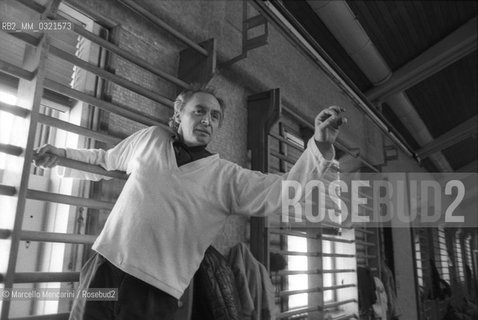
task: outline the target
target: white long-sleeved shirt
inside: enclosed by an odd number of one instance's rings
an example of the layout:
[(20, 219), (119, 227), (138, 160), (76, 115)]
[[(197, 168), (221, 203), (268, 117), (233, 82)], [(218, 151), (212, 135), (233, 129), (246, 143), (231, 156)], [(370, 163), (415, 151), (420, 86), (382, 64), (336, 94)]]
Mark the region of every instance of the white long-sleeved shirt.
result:
[[(188, 163), (180, 167), (177, 166), (173, 146), (173, 133), (160, 127), (151, 127), (139, 131), (124, 140), (110, 150), (92, 149), (85, 150), (65, 149), (68, 158), (99, 165), (108, 170), (123, 170), (130, 175), (110, 214), (102, 231), (92, 247), (121, 270), (158, 288), (179, 299), (189, 284), (203, 257), (205, 251), (215, 238), (230, 214), (261, 216), (281, 212), (281, 185), (283, 180), (295, 180), (303, 186), (314, 176), (321, 176), (332, 162), (325, 160), (311, 138), (306, 149), (289, 173), (282, 176), (262, 173), (245, 169), (229, 161), (220, 158), (217, 154)], [(68, 169), (63, 172), (64, 176), (95, 180), (103, 178), (97, 175)]]

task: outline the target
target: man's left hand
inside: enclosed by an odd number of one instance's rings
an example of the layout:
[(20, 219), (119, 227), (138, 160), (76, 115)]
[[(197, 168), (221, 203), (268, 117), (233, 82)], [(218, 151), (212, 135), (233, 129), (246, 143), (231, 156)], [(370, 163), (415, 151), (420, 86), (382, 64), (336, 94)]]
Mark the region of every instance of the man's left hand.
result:
[(347, 123), (347, 119), (340, 114), (346, 111), (342, 108), (337, 106), (331, 106), (321, 111), (316, 117), (315, 120), (315, 127), (314, 138), (317, 143), (324, 144), (333, 144), (338, 136), (340, 126)]

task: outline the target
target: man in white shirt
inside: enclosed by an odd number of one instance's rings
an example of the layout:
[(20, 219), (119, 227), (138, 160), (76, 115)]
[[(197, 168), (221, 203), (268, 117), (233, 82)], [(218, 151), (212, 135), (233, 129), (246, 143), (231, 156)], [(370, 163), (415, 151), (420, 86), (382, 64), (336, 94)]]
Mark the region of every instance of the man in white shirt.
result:
[[(118, 288), (118, 301), (92, 301), (76, 300), (69, 319), (172, 319), (177, 308), (177, 302), (190, 282), (201, 261), (205, 251), (212, 242), (230, 214), (262, 216), (281, 212), (281, 188), (283, 180), (294, 180), (304, 185), (314, 176), (323, 174), (334, 158), (333, 144), (339, 132), (339, 127), (347, 121), (341, 114), (344, 110), (335, 106), (322, 110), (316, 118), (314, 136), (308, 143), (305, 151), (290, 171), (282, 176), (264, 174), (242, 168), (211, 153), (205, 149), (221, 125), (224, 114), (224, 104), (210, 88), (196, 88), (182, 92), (175, 101), (174, 114), (170, 122), (171, 131), (161, 127), (152, 127), (138, 131), (109, 150), (92, 149), (86, 150), (62, 149), (47, 145), (40, 147), (35, 154), (35, 166), (52, 167), (57, 164), (59, 156), (99, 165), (108, 170), (122, 170), (128, 173), (129, 177), (103, 229), (92, 247), (97, 252), (83, 268), (80, 279), (80, 288)], [(67, 169), (63, 175), (83, 179), (98, 180), (106, 177)]]

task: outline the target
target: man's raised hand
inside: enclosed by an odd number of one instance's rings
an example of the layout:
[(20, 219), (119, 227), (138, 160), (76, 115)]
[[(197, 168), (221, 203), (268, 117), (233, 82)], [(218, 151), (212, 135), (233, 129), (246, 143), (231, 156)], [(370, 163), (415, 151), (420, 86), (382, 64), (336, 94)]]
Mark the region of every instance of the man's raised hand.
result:
[(330, 144), (334, 143), (339, 133), (339, 129), (342, 125), (347, 123), (347, 119), (340, 114), (346, 111), (342, 108), (337, 106), (331, 106), (321, 111), (316, 117), (315, 120), (315, 126), (314, 139), (319, 143)]

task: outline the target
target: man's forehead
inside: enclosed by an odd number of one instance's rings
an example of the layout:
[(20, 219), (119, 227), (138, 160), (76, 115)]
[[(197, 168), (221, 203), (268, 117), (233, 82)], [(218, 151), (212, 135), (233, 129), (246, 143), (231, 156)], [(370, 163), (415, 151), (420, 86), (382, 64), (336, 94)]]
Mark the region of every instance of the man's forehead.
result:
[(198, 92), (199, 93), (195, 93), (191, 100), (193, 101), (195, 105), (200, 105), (198, 106), (206, 107), (217, 110), (221, 112), (221, 108), (219, 103), (216, 97), (210, 93)]

